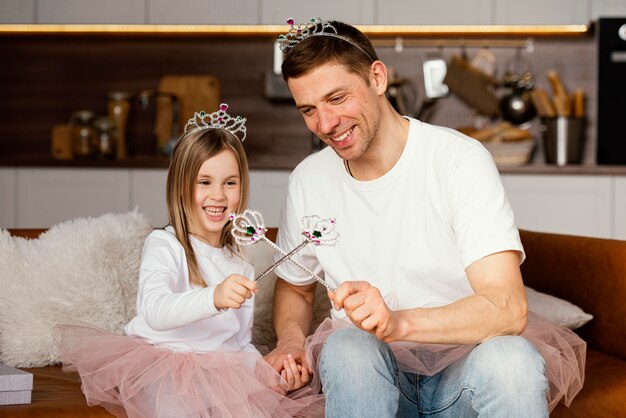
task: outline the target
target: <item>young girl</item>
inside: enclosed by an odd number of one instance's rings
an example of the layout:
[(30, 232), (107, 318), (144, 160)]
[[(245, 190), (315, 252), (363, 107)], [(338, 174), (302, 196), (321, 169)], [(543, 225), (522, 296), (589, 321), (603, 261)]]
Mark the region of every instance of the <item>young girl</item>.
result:
[(221, 105), (219, 111), (209, 114), (198, 112), (186, 125), (185, 132), (174, 148), (167, 179), (167, 203), (170, 225), (163, 229), (153, 231), (145, 240), (140, 268), (136, 315), (125, 327), (126, 336), (121, 336), (84, 324), (59, 326), (60, 355), (65, 369), (80, 373), (84, 393), (90, 405), (101, 405), (118, 417), (275, 417), (316, 414), (310, 404), (320, 402), (319, 396), (295, 400), (284, 395), (303, 386), (309, 381), (308, 370), (288, 358), (281, 376), (265, 361), (251, 343), (253, 315), (253, 296), (257, 289), (252, 266), (242, 258), (230, 232), (229, 214), (246, 208), (249, 184), (247, 160), (242, 144), (246, 134), (245, 119), (228, 115), (226, 105)]

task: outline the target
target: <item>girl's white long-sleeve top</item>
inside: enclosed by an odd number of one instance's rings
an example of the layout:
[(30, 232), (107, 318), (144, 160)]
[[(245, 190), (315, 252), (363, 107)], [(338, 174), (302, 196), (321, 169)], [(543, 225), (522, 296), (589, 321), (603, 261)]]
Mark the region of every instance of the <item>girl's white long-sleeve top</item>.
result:
[(185, 251), (175, 236), (172, 228), (168, 227), (164, 230), (155, 230), (145, 239), (140, 269), (137, 300), (137, 314), (125, 327), (125, 334), (139, 337), (153, 344), (179, 351), (207, 352), (216, 351), (256, 351), (251, 342), (253, 316), (254, 298), (246, 300), (240, 309), (231, 309), (221, 312), (215, 307), (213, 299), (215, 287), (231, 274), (239, 274), (253, 280), (254, 272), (252, 265), (226, 248), (215, 248), (190, 235), (190, 240), (195, 251), (202, 275), (207, 284), (206, 288), (190, 285)]

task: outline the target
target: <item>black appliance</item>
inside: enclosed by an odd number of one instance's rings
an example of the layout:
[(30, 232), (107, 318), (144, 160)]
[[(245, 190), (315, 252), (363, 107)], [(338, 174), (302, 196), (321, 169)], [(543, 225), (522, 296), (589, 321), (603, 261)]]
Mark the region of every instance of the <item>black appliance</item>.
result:
[(626, 17), (620, 18), (599, 18), (597, 25), (598, 57), (598, 78), (597, 82), (598, 96), (597, 129), (597, 163), (608, 165), (626, 165)]

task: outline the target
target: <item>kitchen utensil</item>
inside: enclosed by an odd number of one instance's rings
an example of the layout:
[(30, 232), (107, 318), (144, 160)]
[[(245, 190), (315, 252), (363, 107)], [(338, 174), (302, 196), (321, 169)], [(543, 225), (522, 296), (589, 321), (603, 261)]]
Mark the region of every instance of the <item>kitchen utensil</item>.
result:
[(574, 91), (573, 97), (574, 111), (574, 117), (581, 118), (585, 117), (585, 97), (584, 92), (582, 88), (579, 88)]
[(545, 89), (541, 88), (536, 88), (530, 92), (531, 98), (536, 109), (540, 117), (555, 117), (556, 113), (552, 103), (549, 98), (547, 93)]
[(488, 47), (483, 47), (477, 51), (475, 55), (470, 62), (471, 66), (480, 70), (484, 73), (492, 77), (495, 76), (496, 68), (496, 56)]
[(502, 82), (503, 86), (510, 91), (502, 96), (499, 101), (500, 111), (503, 119), (515, 124), (522, 124), (529, 121), (535, 117), (537, 113), (530, 93), (533, 89), (535, 84), (529, 60), (521, 55), (521, 51), (519, 48), (513, 58), (508, 60), (505, 65), (507, 69)]
[(530, 79), (532, 76), (527, 72), (520, 78), (512, 77), (505, 81), (505, 86), (512, 90), (500, 98), (499, 104), (502, 117), (505, 120), (518, 125), (530, 121), (538, 114), (533, 102), (531, 94), (533, 84), (529, 81), (525, 81), (526, 78)]
[(160, 80), (158, 86), (158, 92), (162, 94), (172, 94), (177, 97), (180, 108), (179, 118), (180, 122), (177, 132), (173, 133), (173, 121), (174, 113), (172, 109), (173, 101), (166, 98), (158, 98), (157, 103), (157, 113), (155, 123), (155, 132), (157, 136), (157, 143), (159, 150), (166, 150), (181, 133), (183, 125), (198, 111), (212, 111), (218, 108), (220, 101), (220, 83), (216, 76), (209, 75), (165, 75)]
[(560, 76), (555, 70), (549, 70), (547, 73), (547, 77), (552, 89), (553, 93), (553, 101), (556, 112), (558, 116), (569, 117), (571, 113), (571, 105), (568, 93), (564, 86)]
[(585, 140), (586, 122), (586, 118), (570, 118), (559, 116), (554, 118), (543, 118), (540, 128), (542, 135), (544, 152), (546, 163), (562, 166), (568, 164), (581, 164)]
[(425, 92), (425, 96), (429, 99), (434, 99), (444, 97), (449, 94), (449, 87), (443, 82), (447, 72), (447, 66), (446, 62), (440, 53), (427, 55), (427, 56), (423, 63), (423, 72)]
[(461, 56), (455, 55), (451, 59), (447, 66), (447, 71), (443, 81), (449, 88), (451, 92), (457, 96), (469, 106), (475, 109), (480, 113), (486, 116), (493, 117), (497, 116), (499, 112), (498, 98), (492, 90), (497, 84), (496, 80), (479, 70), (474, 68), (464, 59)]

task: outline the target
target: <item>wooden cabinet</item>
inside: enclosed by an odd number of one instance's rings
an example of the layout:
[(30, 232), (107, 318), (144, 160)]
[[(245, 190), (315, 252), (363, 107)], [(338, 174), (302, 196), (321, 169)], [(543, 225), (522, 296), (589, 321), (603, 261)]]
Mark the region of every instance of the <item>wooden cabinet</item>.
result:
[[(56, 168), (23, 168), (0, 168), (0, 228), (47, 228), (57, 223), (80, 217), (95, 216), (113, 212), (122, 213), (136, 208), (147, 217), (153, 226), (160, 227), (167, 225), (166, 185), (167, 169), (142, 169), (136, 168), (126, 169)], [(277, 226), (290, 172), (279, 170), (252, 170), (250, 174), (251, 184), (249, 207), (260, 211), (263, 215), (267, 226)]]
[(545, 25), (586, 24), (590, 23), (589, 8), (589, 2), (592, 0), (528, 0), (524, 1), (514, 0), (494, 0), (495, 16), (495, 24)]
[(166, 197), (166, 191), (167, 169), (128, 169), (130, 189), (130, 202), (129, 209), (134, 209), (135, 207), (148, 218), (153, 226), (158, 227), (162, 227), (168, 224)]
[(261, 16), (259, 24), (285, 24), (286, 20), (291, 17), (297, 22), (305, 22), (312, 18), (320, 17), (324, 20), (337, 20), (344, 21), (351, 24), (371, 24), (375, 23), (374, 11), (376, 2), (373, 0), (319, 0), (312, 2), (298, 2), (287, 0), (275, 0), (271, 1), (261, 1)]
[(59, 169), (17, 169), (16, 192), (17, 196), (16, 207), (16, 228), (33, 228), (48, 227), (60, 222), (83, 216), (95, 216), (110, 212), (126, 212), (129, 208), (129, 187), (127, 170), (109, 169), (90, 169), (78, 170), (69, 168)]
[[(136, 208), (148, 218), (153, 226), (160, 227), (167, 223), (167, 211), (165, 196), (167, 172), (165, 168), (146, 169), (132, 168), (118, 169), (0, 167), (0, 228), (33, 228), (46, 227), (78, 217), (97, 216), (111, 212), (126, 212)], [(502, 181), (515, 214), (517, 226), (522, 229), (597, 237), (626, 239), (626, 176), (598, 175), (563, 175), (501, 174)], [(277, 226), (287, 187), (290, 170), (252, 170), (250, 174), (251, 185), (248, 207), (262, 212), (267, 226)]]
[(613, 214), (614, 218), (614, 238), (626, 240), (626, 177), (620, 177), (615, 179), (614, 186), (614, 210)]
[(179, 0), (175, 1), (167, 0), (147, 0), (149, 3), (147, 21), (146, 23), (153, 24), (199, 24), (203, 25), (218, 24), (258, 24), (259, 8), (260, 1), (238, 0), (221, 1), (215, 0)]
[(143, 24), (146, 20), (145, 11), (146, 9), (144, 0), (109, 0), (105, 1), (95, 0), (46, 0), (37, 2), (37, 23), (66, 24)]
[(382, 24), (426, 25), (467, 24), (471, 25), (492, 23), (493, 9), (493, 0), (469, 0), (465, 1), (449, 0), (440, 0), (435, 2), (407, 0), (387, 0), (377, 2), (377, 12), (378, 18), (375, 23)]
[(516, 223), (519, 228), (537, 231), (609, 238), (613, 237), (613, 184), (614, 178), (610, 176), (580, 175), (518, 175), (508, 174), (501, 176), (510, 203), (515, 214)]
[(0, 24), (26, 24), (35, 22), (35, 4), (34, 0), (2, 0), (0, 3)]

